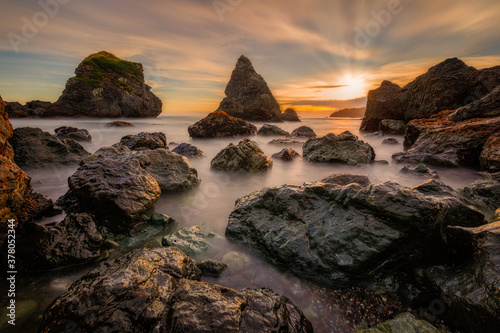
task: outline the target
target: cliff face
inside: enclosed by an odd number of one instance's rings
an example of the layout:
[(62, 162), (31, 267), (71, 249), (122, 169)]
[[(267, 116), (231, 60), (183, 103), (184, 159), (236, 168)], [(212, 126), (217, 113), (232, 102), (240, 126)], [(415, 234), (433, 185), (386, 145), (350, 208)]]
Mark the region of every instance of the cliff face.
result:
[(66, 86), (60, 98), (45, 111), (43, 116), (75, 116), (106, 117), (157, 117), (162, 111), (162, 101), (150, 91), (150, 87), (145, 84), (142, 64), (123, 60), (106, 51), (101, 51), (84, 59), (75, 70), (76, 76), (68, 79)]
[(7, 139), (12, 138), (13, 130), (5, 109), (5, 104), (0, 96), (0, 230), (5, 230), (8, 219), (16, 219), (16, 222), (23, 219), (23, 212), (26, 198), (31, 194), (31, 186), (30, 179), (14, 162), (14, 153), (12, 148)]
[(256, 72), (250, 60), (246, 56), (241, 56), (238, 60), (236, 66), (226, 87), (225, 92), (227, 97), (223, 99), (217, 111), (225, 111), (228, 115), (242, 119), (258, 121), (281, 121), (281, 114), (280, 107), (268, 86), (263, 77)]

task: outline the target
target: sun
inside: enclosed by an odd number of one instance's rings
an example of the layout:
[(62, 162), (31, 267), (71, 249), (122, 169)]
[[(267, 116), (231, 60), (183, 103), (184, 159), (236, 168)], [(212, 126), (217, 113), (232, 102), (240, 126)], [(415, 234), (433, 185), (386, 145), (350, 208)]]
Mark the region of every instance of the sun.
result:
[(339, 84), (343, 86), (339, 89), (339, 93), (342, 97), (342, 99), (352, 99), (366, 96), (367, 90), (367, 84), (365, 78), (361, 75), (354, 76), (350, 74), (346, 74), (339, 80)]

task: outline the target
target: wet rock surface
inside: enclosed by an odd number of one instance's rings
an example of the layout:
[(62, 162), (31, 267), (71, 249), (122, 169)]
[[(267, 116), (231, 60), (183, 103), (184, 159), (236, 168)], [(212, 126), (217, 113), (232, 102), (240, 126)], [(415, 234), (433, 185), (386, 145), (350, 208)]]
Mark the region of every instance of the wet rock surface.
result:
[(404, 120), (403, 110), (400, 99), (402, 92), (401, 87), (389, 81), (383, 81), (378, 89), (369, 91), (367, 99), (367, 104), (364, 118), (362, 122), (360, 130), (368, 132), (374, 132), (379, 130), (379, 122), (385, 119)]
[(298, 152), (291, 148), (285, 148), (279, 152), (272, 155), (272, 158), (277, 159), (279, 159), (285, 161), (291, 161), (300, 156)]
[(451, 114), (449, 115), (449, 119), (456, 122), (476, 118), (487, 118), (496, 117), (500, 116), (500, 85), (491, 92), (485, 96), (471, 103), (459, 108)]
[(61, 140), (47, 132), (44, 132), (38, 128), (23, 127), (25, 128), (16, 128), (13, 133), (10, 143), (14, 150), (15, 155), (14, 160), (21, 168), (30, 168), (37, 169), (56, 165), (77, 164), (85, 157), (91, 155), (78, 143), (71, 139), (65, 139)]
[(53, 200), (49, 197), (43, 194), (34, 192), (29, 197), (35, 202), (37, 209), (35, 219), (37, 220), (41, 219), (45, 217), (51, 217), (62, 213), (62, 209), (54, 204)]
[(435, 181), (434, 187), (409, 188), (390, 182), (364, 187), (354, 184), (343, 186), (321, 183), (307, 183), (302, 186), (287, 185), (259, 190), (237, 200), (235, 208), (230, 215), (226, 231), (226, 236), (241, 244), (256, 250), (272, 262), (290, 269), (296, 274), (332, 285), (355, 284), (370, 281), (376, 278), (410, 270), (421, 265), (428, 265), (442, 257), (445, 243), (440, 232), (448, 225), (475, 226), (483, 224), (484, 218), (483, 214), (463, 203), (456, 192), (440, 183)]
[(230, 116), (225, 111), (218, 111), (210, 113), (207, 117), (188, 127), (189, 136), (196, 138), (213, 138), (222, 137), (245, 136), (252, 135), (257, 133), (257, 128), (252, 124), (244, 120)]
[(500, 171), (500, 132), (495, 134), (491, 135), (485, 143), (482, 151), (480, 157), (480, 163), (481, 169), (486, 170), (493, 172)]
[(286, 298), (266, 289), (253, 290), (247, 289), (242, 291), (197, 281), (200, 277), (200, 271), (192, 260), (178, 249), (170, 247), (150, 250), (136, 250), (111, 262), (107, 262), (92, 271), (73, 284), (67, 292), (55, 300), (45, 313), (39, 332), (105, 331), (111, 328), (125, 332), (228, 332), (232, 331), (251, 332), (312, 332), (312, 326), (299, 309)]
[(105, 124), (105, 127), (134, 127), (134, 125), (128, 122), (124, 121), (113, 121)]
[(358, 333), (401, 333), (405, 332), (434, 333), (443, 333), (447, 331), (443, 330), (440, 330), (425, 320), (417, 319), (412, 313), (406, 312), (399, 315), (393, 319), (386, 322), (380, 324), (375, 327), (368, 329), (363, 329), (355, 331)]
[(399, 144), (399, 142), (396, 138), (388, 137), (389, 138), (385, 138), (382, 142), (382, 144), (395, 145)]
[(225, 89), (225, 93), (226, 97), (221, 101), (217, 111), (224, 111), (231, 116), (247, 120), (262, 121), (281, 121), (281, 114), (280, 107), (268, 86), (263, 77), (256, 72), (250, 60), (246, 57), (242, 55), (237, 61), (236, 66), (231, 75), (231, 77)]
[(167, 149), (167, 139), (165, 133), (159, 132), (154, 132), (150, 133), (146, 132), (142, 132), (136, 135), (129, 135), (122, 137), (118, 145), (126, 146), (130, 149), (136, 149), (145, 148), (153, 150), (159, 148), (163, 148)]
[(173, 152), (183, 156), (185, 156), (189, 158), (197, 158), (202, 157), (204, 156), (204, 152), (200, 149), (195, 146), (188, 143), (182, 143), (176, 147), (172, 150)]
[(399, 134), (401, 135), (405, 133), (406, 127), (406, 122), (402, 120), (384, 119), (379, 122), (379, 130), (383, 132), (385, 134)]
[(74, 127), (66, 126), (61, 126), (63, 127), (59, 127), (54, 130), (55, 134), (56, 137), (60, 139), (72, 139), (76, 141), (91, 141), (92, 137), (89, 132), (85, 129), (79, 129)]
[(284, 138), (278, 138), (280, 139), (275, 139), (271, 140), (268, 144), (270, 144), (280, 146), (294, 145), (294, 146), (298, 145), (302, 146), (304, 142), (302, 141), (295, 140)]
[(201, 271), (203, 276), (204, 275), (215, 276), (219, 276), (227, 269), (228, 265), (220, 261), (218, 261), (210, 259), (206, 259), (199, 262), (198, 261), (196, 265)]
[(265, 124), (258, 130), (257, 134), (260, 135), (266, 136), (281, 135), (289, 135), (290, 133), (281, 129), (281, 128), (275, 125), (269, 124)]
[(369, 163), (375, 160), (375, 153), (372, 147), (351, 133), (347, 131), (337, 135), (330, 133), (321, 138), (308, 140), (303, 146), (303, 156), (305, 160), (313, 162), (322, 162), (339, 163), (352, 165)]
[(368, 177), (363, 175), (341, 174), (333, 174), (321, 180), (321, 182), (331, 184), (342, 185), (348, 185), (354, 183), (359, 185), (363, 187), (365, 187), (371, 184), (371, 182)]
[(266, 155), (258, 145), (253, 141), (249, 139), (244, 139), (237, 144), (239, 145), (230, 144), (215, 156), (211, 163), (211, 168), (216, 170), (236, 172), (237, 171), (254, 172), (267, 170), (271, 168), (273, 163), (270, 157)]
[(296, 138), (304, 138), (308, 139), (312, 138), (316, 138), (317, 136), (313, 129), (307, 126), (300, 126), (292, 132), (289, 136), (289, 138), (295, 139)]
[(170, 235), (163, 237), (162, 242), (162, 246), (173, 246), (178, 248), (182, 251), (189, 256), (195, 256), (207, 251), (213, 245), (208, 240), (216, 235), (214, 234), (205, 232), (202, 227), (198, 226), (193, 226), (191, 227), (187, 227), (179, 230)]
[(411, 166), (404, 166), (399, 172), (400, 175), (409, 175), (419, 177), (438, 179), (439, 179), (439, 177), (438, 173), (434, 170), (430, 169), (424, 164), (417, 164), (419, 165), (413, 167)]

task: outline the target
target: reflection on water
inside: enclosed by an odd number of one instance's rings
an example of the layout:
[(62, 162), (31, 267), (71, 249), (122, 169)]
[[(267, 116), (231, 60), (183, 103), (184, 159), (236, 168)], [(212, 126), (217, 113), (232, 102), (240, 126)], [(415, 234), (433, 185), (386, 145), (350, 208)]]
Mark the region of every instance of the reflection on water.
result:
[[(223, 236), (229, 214), (233, 208), (236, 199), (262, 187), (318, 181), (333, 173), (350, 173), (367, 175), (373, 183), (394, 181), (411, 187), (421, 183), (422, 179), (398, 176), (397, 173), (402, 166), (393, 164), (386, 165), (378, 164), (357, 167), (306, 162), (299, 158), (291, 162), (275, 161), (271, 171), (254, 174), (231, 174), (210, 171), (210, 161), (217, 153), (231, 142), (236, 143), (240, 140), (235, 138), (211, 139), (190, 139), (186, 128), (197, 121), (199, 117), (183, 116), (163, 116), (156, 119), (130, 119), (135, 126), (126, 128), (104, 128), (109, 119), (12, 119), (14, 127), (38, 127), (51, 133), (59, 126), (73, 126), (87, 129), (93, 137), (92, 143), (82, 143), (89, 152), (94, 152), (101, 147), (117, 143), (123, 135), (158, 131), (166, 133), (168, 142), (188, 142), (203, 150), (207, 157), (189, 160), (197, 170), (202, 183), (192, 191), (163, 195), (153, 209), (157, 212), (167, 214), (177, 220), (179, 228), (194, 225), (203, 225), (206, 230), (215, 232), (219, 235), (211, 240), (214, 247), (197, 259), (209, 258), (231, 260), (232, 266), (219, 278), (205, 278), (203, 280), (236, 288), (253, 287), (267, 287), (287, 296), (304, 311), (315, 327), (317, 332), (345, 332), (351, 330), (335, 309), (335, 300), (327, 297), (320, 289), (274, 267), (264, 260), (253, 255), (243, 248), (230, 242)], [(70, 284), (90, 269), (92, 264), (79, 268), (42, 274), (18, 279), (17, 302), (34, 301), (36, 305), (30, 312), (17, 318), (19, 325), (23, 325), (23, 332), (35, 332), (44, 310), (56, 296), (62, 294)], [(34, 190), (48, 195), (55, 200), (67, 191), (67, 178), (76, 170), (78, 166), (65, 166), (39, 170), (26, 170), (32, 178)], [(302, 123), (286, 122), (278, 125), (289, 132), (301, 125), (311, 126), (319, 137), (331, 132), (338, 134), (347, 130), (359, 136), (360, 119), (324, 118), (305, 118)], [(473, 170), (436, 168), (442, 181), (454, 187), (464, 187), (477, 178)], [(397, 145), (382, 145), (382, 137), (360, 136), (374, 147), (378, 160), (390, 160), (393, 153), (402, 151), (402, 137), (395, 136), (401, 143)], [(269, 156), (283, 148), (267, 144), (275, 137), (252, 137)], [(302, 153), (300, 146), (293, 148)], [(1, 331), (9, 332), (2, 327)], [(259, 127), (263, 123), (255, 123)]]

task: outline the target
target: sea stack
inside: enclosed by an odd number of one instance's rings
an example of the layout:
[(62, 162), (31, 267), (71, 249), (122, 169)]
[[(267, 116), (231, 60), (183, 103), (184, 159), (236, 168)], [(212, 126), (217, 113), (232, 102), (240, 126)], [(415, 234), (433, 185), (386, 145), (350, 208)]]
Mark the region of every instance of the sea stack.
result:
[(217, 111), (225, 111), (228, 115), (247, 120), (260, 121), (282, 121), (280, 107), (268, 86), (263, 77), (256, 72), (250, 60), (246, 57), (243, 54), (238, 60), (235, 68), (225, 89), (226, 97), (221, 102)]
[(45, 111), (43, 116), (78, 116), (101, 117), (157, 117), (162, 111), (162, 101), (150, 91), (151, 87), (145, 84), (142, 64), (123, 60), (108, 52), (102, 51), (91, 55), (84, 59), (75, 70), (76, 76), (68, 79), (66, 86), (60, 98)]

